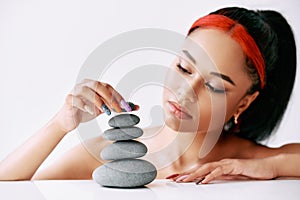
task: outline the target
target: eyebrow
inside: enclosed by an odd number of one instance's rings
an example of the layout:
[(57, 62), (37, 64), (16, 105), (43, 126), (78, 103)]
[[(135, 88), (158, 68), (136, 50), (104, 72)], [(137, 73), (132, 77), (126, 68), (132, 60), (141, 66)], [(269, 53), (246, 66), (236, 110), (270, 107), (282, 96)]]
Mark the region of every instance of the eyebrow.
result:
[(195, 64), (196, 64), (196, 61), (190, 53), (186, 50), (182, 50), (183, 53)]
[(232, 85), (236, 85), (229, 76), (226, 76), (226, 75), (215, 72), (211, 72), (210, 74), (215, 76), (218, 77), (219, 77), (228, 82), (232, 84)]
[[(236, 85), (230, 77), (226, 75), (219, 73), (215, 72), (211, 72), (210, 74), (223, 79), (224, 80), (230, 83), (235, 86)], [(196, 64), (196, 61), (190, 53), (186, 50), (182, 50), (183, 53), (195, 64)]]

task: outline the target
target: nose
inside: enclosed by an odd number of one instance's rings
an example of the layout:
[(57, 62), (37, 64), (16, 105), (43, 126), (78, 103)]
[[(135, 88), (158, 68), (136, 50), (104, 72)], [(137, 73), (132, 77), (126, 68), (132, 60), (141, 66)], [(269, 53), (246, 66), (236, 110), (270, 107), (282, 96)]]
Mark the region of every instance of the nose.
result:
[(177, 95), (178, 101), (182, 103), (183, 104), (188, 102), (190, 103), (194, 103), (197, 101), (198, 95), (201, 91), (200, 91), (205, 82), (204, 77), (203, 78), (200, 74), (199, 76), (196, 77), (196, 76), (191, 80), (188, 81), (180, 85), (179, 89), (178, 87)]
[(188, 103), (195, 103), (197, 99), (196, 95), (193, 89), (190, 85), (185, 85), (187, 86), (183, 86), (178, 89), (177, 93), (177, 97), (180, 104), (184, 105)]

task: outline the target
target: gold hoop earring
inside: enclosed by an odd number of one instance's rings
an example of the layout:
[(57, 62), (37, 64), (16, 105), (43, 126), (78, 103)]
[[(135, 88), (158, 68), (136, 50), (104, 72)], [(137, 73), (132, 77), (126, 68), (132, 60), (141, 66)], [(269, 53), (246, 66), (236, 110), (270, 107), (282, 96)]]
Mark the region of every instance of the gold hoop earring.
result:
[(238, 124), (238, 117), (240, 116), (237, 115), (235, 116), (234, 117), (234, 124)]

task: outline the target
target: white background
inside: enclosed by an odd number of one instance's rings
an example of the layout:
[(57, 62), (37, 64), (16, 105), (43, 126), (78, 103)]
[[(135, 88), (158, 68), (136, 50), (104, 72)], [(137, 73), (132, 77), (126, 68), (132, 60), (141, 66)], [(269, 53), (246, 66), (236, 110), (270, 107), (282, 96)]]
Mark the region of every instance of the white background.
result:
[[(0, 0), (0, 89), (1, 93), (0, 104), (0, 160), (38, 130), (42, 126), (55, 114), (62, 105), (65, 97), (75, 84), (77, 75), (83, 63), (90, 53), (103, 42), (115, 35), (135, 29), (148, 27), (169, 29), (180, 33), (185, 34), (193, 22), (201, 16), (222, 7), (234, 5), (257, 9), (274, 9), (281, 12), (288, 20), (294, 30), (298, 48), (300, 31), (299, 16), (300, 1), (296, 0), (251, 0), (247, 1), (193, 0), (178, 1), (170, 0), (155, 0), (147, 1), (135, 0), (129, 1), (115, 0), (103, 1), (81, 0), (53, 1), (29, 0), (25, 1), (17, 0)], [(288, 142), (300, 142), (300, 125), (297, 118), (300, 110), (300, 83), (300, 70), (298, 70), (296, 84), (292, 98), (282, 124), (274, 137), (267, 142), (271, 146), (278, 146)], [(49, 158), (46, 163), (80, 141), (75, 131), (66, 136)], [(150, 116), (140, 116), (146, 118)]]

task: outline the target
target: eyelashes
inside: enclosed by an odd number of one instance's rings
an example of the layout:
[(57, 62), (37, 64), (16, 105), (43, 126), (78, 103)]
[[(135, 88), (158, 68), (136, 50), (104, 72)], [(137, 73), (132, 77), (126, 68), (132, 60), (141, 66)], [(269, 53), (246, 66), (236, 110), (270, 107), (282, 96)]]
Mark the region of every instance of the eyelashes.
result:
[(219, 89), (215, 87), (214, 87), (208, 82), (205, 83), (205, 84), (212, 92), (217, 93), (222, 93), (220, 94), (227, 92), (223, 89)]
[[(213, 86), (210, 82), (206, 82), (205, 85), (211, 92), (222, 94), (226, 92), (226, 90), (224, 89), (220, 89), (216, 87)], [(176, 65), (176, 66), (179, 70), (181, 72), (184, 74), (190, 75), (193, 73), (191, 72), (187, 69), (185, 68), (178, 62)]]
[(177, 63), (176, 65), (178, 69), (184, 73), (186, 73), (190, 75), (193, 74), (185, 68), (184, 69), (180, 63)]

